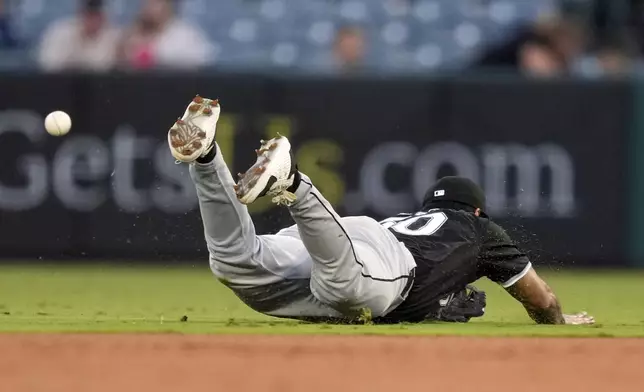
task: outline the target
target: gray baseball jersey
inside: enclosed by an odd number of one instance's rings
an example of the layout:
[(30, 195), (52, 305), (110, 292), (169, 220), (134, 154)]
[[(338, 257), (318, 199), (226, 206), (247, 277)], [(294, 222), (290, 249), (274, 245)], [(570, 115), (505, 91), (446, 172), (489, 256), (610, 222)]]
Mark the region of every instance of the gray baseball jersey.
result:
[(273, 316), (309, 319), (326, 318), (337, 319), (352, 318), (360, 315), (364, 309), (369, 309), (373, 317), (384, 316), (404, 301), (413, 281), (411, 276), (416, 265), (413, 257), (407, 249), (391, 232), (369, 217), (339, 217), (328, 202), (304, 174), (296, 192), (297, 200), (289, 209), (296, 224), (273, 235), (257, 235), (246, 206), (238, 202), (233, 189), (234, 181), (219, 151), (214, 160), (207, 164), (196, 163), (190, 167), (191, 176), (196, 186), (210, 260), (211, 271), (245, 303), (255, 310)]

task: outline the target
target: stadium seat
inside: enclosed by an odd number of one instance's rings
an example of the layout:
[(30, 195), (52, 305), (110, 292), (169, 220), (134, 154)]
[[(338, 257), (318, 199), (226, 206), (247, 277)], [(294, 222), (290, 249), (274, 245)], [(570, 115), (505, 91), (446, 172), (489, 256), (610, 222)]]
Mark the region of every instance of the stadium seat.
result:
[[(485, 46), (505, 39), (518, 27), (555, 8), (555, 0), (267, 0), (182, 0), (180, 15), (190, 22), (200, 25), (209, 36), (218, 53), (215, 66), (237, 69), (250, 69), (264, 67), (307, 67), (318, 72), (332, 71), (334, 67), (330, 54), (337, 29), (344, 25), (357, 25), (365, 30), (368, 42), (367, 65), (385, 72), (401, 72), (463, 66)], [(52, 21), (69, 16), (75, 12), (78, 0), (22, 0), (13, 12), (19, 34), (32, 44), (36, 43), (43, 32)], [(107, 2), (110, 18), (120, 25), (129, 25), (138, 12), (140, 2), (129, 0), (113, 0)], [(17, 57), (3, 62), (10, 65)]]
[(13, 20), (19, 35), (22, 39), (31, 44), (37, 43), (40, 39), (40, 37), (48, 26), (54, 21), (68, 17), (72, 15), (76, 12), (77, 4), (77, 0), (58, 0), (54, 1), (46, 0), (24, 0), (11, 10)]
[(35, 65), (32, 59), (28, 50), (22, 49), (0, 49), (0, 71), (9, 70), (14, 70), (18, 69), (23, 71), (33, 69)]

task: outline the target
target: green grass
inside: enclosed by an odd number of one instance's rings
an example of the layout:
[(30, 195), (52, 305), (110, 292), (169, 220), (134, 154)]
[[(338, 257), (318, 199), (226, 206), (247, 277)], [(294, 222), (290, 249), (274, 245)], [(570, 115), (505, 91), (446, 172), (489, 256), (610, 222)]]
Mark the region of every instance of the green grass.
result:
[[(520, 306), (497, 286), (486, 281), (477, 284), (488, 292), (488, 306), (486, 316), (466, 324), (432, 323), (418, 325), (358, 326), (314, 325), (264, 316), (249, 309), (211, 275), (207, 265), (190, 268), (125, 267), (101, 264), (92, 266), (0, 266), (0, 332), (148, 332), (181, 333), (345, 334), (471, 335), (490, 336), (591, 336), (614, 337), (631, 336), (644, 337), (644, 272), (564, 272), (543, 274), (558, 294), (566, 311), (586, 310), (597, 318), (598, 325), (586, 327), (534, 325)], [(184, 315), (189, 317), (187, 322), (179, 321)]]

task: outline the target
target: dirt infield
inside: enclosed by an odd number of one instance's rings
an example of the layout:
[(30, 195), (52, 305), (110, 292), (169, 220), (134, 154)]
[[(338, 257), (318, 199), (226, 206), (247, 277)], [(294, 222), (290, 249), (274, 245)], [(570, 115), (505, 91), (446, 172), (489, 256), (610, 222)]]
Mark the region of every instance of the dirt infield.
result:
[(152, 391), (156, 392), (237, 391), (390, 391), (420, 390), (427, 391), (586, 391), (644, 391), (644, 339), (539, 339), (395, 337), (313, 336), (192, 336), (170, 335), (0, 335), (0, 390), (13, 392), (56, 391), (75, 392)]

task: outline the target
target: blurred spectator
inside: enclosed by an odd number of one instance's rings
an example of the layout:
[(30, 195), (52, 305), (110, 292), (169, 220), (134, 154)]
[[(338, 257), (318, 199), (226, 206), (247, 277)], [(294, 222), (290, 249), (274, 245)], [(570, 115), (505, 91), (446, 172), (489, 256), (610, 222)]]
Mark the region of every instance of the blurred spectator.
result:
[(596, 55), (598, 65), (601, 71), (602, 75), (615, 76), (624, 75), (631, 72), (634, 64), (633, 58), (625, 52), (620, 49), (620, 48), (608, 46), (600, 49)]
[(623, 76), (639, 70), (641, 64), (638, 58), (638, 48), (636, 43), (629, 34), (624, 32), (620, 33), (614, 33), (599, 40), (594, 49), (577, 64), (576, 70), (578, 74), (588, 77), (615, 76)]
[(46, 30), (40, 46), (39, 59), (40, 66), (47, 71), (59, 71), (72, 70), (97, 72), (110, 70), (115, 64), (116, 58), (116, 51), (119, 40), (118, 30), (110, 25), (104, 12), (102, 0), (80, 0), (78, 14), (74, 17), (56, 22)]
[(335, 65), (337, 70), (341, 72), (353, 72), (361, 69), (364, 65), (366, 46), (366, 42), (364, 32), (359, 26), (346, 26), (339, 29), (336, 34), (333, 51)]
[(17, 41), (15, 37), (11, 28), (8, 6), (4, 0), (0, 0), (0, 48), (12, 48), (17, 46)]
[(569, 73), (573, 65), (582, 54), (586, 45), (586, 38), (585, 31), (582, 25), (571, 19), (555, 18), (538, 23), (534, 26), (524, 29), (511, 41), (488, 51), (480, 60), (477, 65), (483, 67), (508, 68), (528, 75), (545, 77)]
[(210, 60), (212, 48), (205, 35), (200, 29), (177, 18), (177, 0), (144, 0), (140, 14), (134, 25), (127, 33), (121, 46), (120, 53), (120, 59), (123, 66), (132, 69), (168, 68), (183, 69), (197, 68), (206, 65)]

